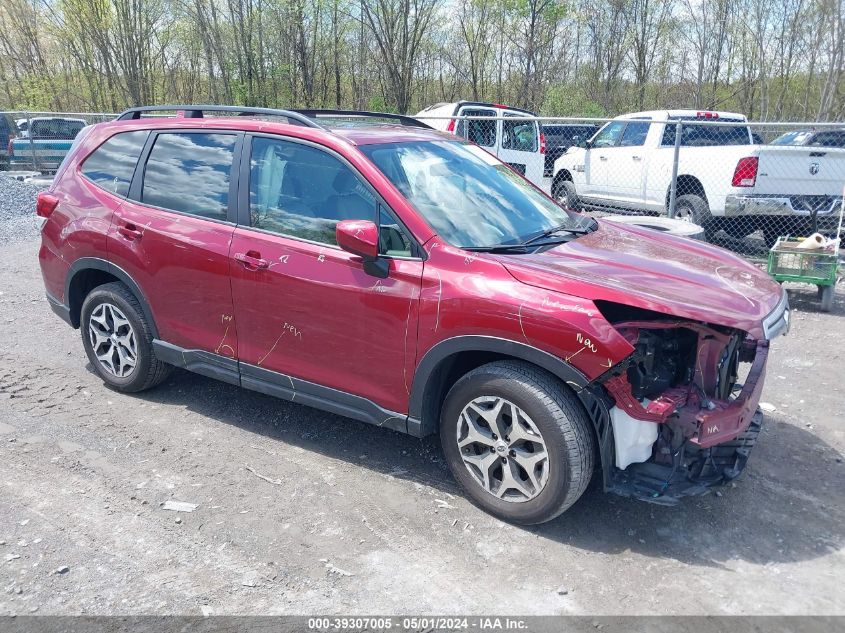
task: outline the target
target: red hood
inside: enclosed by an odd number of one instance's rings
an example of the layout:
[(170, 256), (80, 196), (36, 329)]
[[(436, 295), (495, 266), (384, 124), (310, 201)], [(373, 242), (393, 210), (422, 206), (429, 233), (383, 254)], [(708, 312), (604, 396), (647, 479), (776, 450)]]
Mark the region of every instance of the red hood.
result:
[(700, 242), (650, 230), (602, 221), (594, 232), (541, 253), (526, 255), (500, 256), (500, 261), (517, 280), (530, 285), (592, 300), (605, 300), (656, 311), (683, 318), (741, 329), (758, 338), (762, 336), (762, 319), (776, 307), (782, 295), (780, 287), (763, 271), (728, 251)]

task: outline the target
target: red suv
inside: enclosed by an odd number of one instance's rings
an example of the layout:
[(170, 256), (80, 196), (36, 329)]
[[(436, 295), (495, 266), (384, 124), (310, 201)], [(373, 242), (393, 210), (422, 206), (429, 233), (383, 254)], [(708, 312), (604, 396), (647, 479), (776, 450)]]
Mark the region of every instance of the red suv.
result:
[[(86, 127), (61, 167), (49, 192), (39, 195), (37, 213), (45, 219), (39, 260), (52, 309), (80, 333), (89, 361), (109, 387), (132, 393), (160, 384), (174, 366), (265, 393), (420, 437), (438, 432), (451, 470), (476, 505), (506, 520), (527, 524), (550, 520), (574, 503), (585, 490), (596, 464), (607, 491), (667, 504), (736, 478), (760, 429), (759, 401), (770, 339), (788, 328), (787, 296), (768, 276), (736, 256), (706, 244), (592, 218), (563, 209), (503, 163), (479, 147), (399, 115), (200, 106), (131, 108), (112, 122)], [(146, 116), (165, 110), (174, 116)]]

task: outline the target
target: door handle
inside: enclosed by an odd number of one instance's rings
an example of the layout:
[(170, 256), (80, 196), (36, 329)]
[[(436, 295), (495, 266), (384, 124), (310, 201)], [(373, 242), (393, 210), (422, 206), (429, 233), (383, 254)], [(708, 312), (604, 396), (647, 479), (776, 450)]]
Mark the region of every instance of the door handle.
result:
[(599, 159), (602, 161), (607, 161), (607, 156), (601, 155), (600, 154)]
[(118, 227), (118, 233), (127, 239), (131, 241), (140, 239), (144, 235), (141, 231), (137, 229), (136, 225), (131, 223), (127, 223), (124, 225)]
[(252, 251), (245, 253), (237, 253), (234, 255), (234, 259), (243, 265), (248, 269), (253, 270), (265, 269), (269, 268), (269, 263), (267, 260), (260, 258), (259, 254)]
[(641, 161), (642, 159), (642, 157), (637, 155), (635, 155), (631, 158), (635, 161)]

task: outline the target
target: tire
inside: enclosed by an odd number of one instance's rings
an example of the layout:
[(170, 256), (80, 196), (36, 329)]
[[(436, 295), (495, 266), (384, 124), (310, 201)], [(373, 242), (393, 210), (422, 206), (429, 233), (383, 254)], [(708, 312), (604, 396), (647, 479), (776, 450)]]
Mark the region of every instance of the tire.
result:
[(567, 209), (577, 211), (581, 211), (581, 203), (573, 182), (568, 180), (562, 180), (556, 184), (554, 197), (556, 201)]
[(707, 202), (701, 196), (694, 194), (686, 194), (677, 197), (675, 203), (675, 219), (690, 222), (704, 228), (707, 233), (712, 224), (712, 219)]
[(831, 312), (833, 308), (834, 303), (835, 289), (835, 285), (829, 285), (827, 286), (819, 287), (819, 293), (821, 301), (821, 310), (824, 312)]
[(80, 326), (84, 348), (91, 364), (96, 372), (108, 386), (118, 391), (130, 393), (143, 391), (159, 384), (169, 376), (173, 367), (157, 359), (152, 348), (153, 336), (138, 301), (123, 283), (115, 282), (96, 287), (86, 296), (81, 309)]
[[(537, 524), (554, 519), (575, 503), (585, 490), (592, 476), (595, 447), (590, 421), (574, 394), (554, 376), (530, 364), (518, 361), (496, 361), (471, 371), (458, 380), (450, 390), (442, 407), (440, 429), (442, 447), (451, 471), (475, 505), (505, 521), (525, 525)], [(486, 420), (478, 412), (494, 418), (499, 401), (504, 417), (484, 426)], [(514, 411), (521, 421), (518, 430), (513, 423)], [(522, 464), (533, 464), (531, 478)], [(506, 435), (499, 437), (494, 427)]]

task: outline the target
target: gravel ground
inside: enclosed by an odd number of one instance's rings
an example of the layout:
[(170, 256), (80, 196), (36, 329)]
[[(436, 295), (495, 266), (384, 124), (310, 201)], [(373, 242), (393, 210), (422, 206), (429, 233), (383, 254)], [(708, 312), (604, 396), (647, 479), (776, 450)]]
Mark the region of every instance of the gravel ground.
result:
[[(842, 376), (845, 305), (841, 287), (834, 314), (820, 314), (814, 291), (792, 286), (793, 331), (774, 343), (764, 397), (767, 411), (764, 431), (743, 477), (724, 491), (668, 509), (603, 494), (595, 485), (561, 519), (529, 530), (503, 524), (468, 504), (450, 477), (434, 437), (421, 441), (178, 371), (157, 390), (131, 396), (109, 391), (88, 367), (78, 336), (48, 310), (38, 269), (36, 233), (0, 222), (0, 484), (0, 614), (472, 613), (579, 614), (845, 614), (845, 483)], [(197, 504), (192, 512), (167, 510), (168, 500)]]
[(0, 244), (12, 243), (31, 238), (37, 232), (38, 222), (37, 218), (34, 214), (36, 196), (42, 188), (25, 182), (21, 182), (10, 177), (6, 173), (0, 172), (0, 227)]

